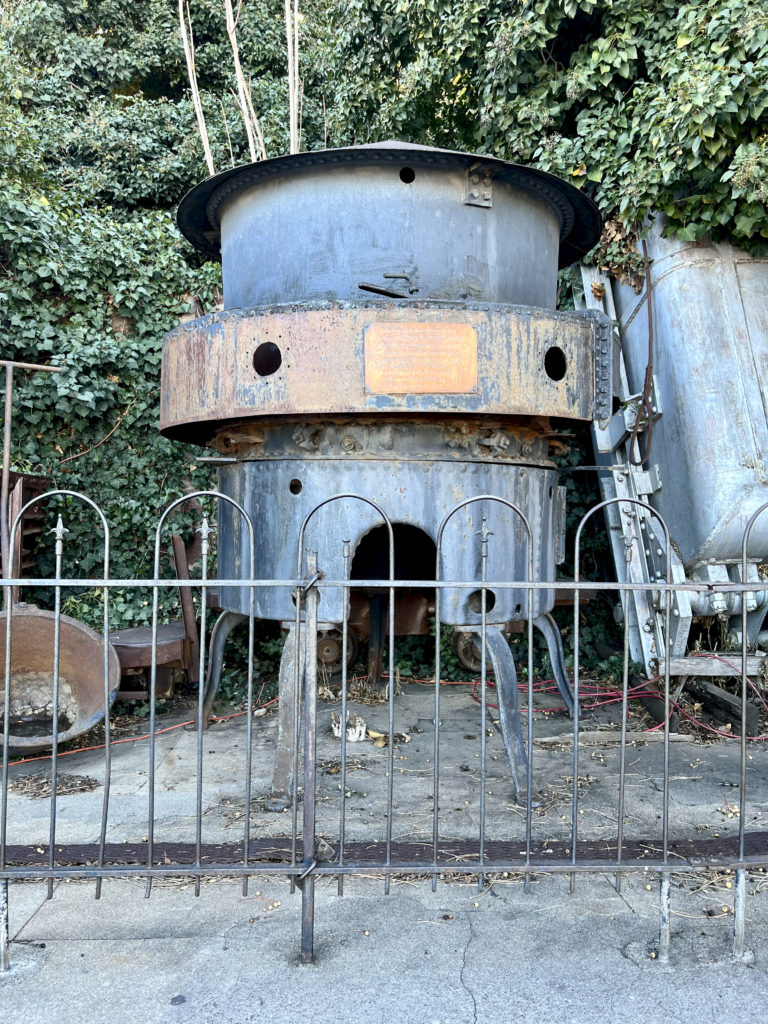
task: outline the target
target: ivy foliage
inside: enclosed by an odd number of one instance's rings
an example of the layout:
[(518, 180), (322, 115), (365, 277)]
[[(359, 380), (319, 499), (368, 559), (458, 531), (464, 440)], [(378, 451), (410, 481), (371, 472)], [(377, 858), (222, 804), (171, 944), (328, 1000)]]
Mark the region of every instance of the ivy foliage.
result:
[(667, 216), (667, 230), (684, 240), (727, 239), (746, 249), (764, 251), (768, 246), (768, 14), (764, 0), (490, 0), (348, 0), (328, 7), (323, 57), (332, 95), (329, 126), (337, 143), (370, 142), (392, 136), (486, 153), (549, 170), (591, 193), (605, 214), (631, 227), (657, 211)]
[[(204, 263), (179, 234), (172, 220), (178, 199), (207, 173), (190, 100), (175, 3), (160, 0), (18, 0), (0, 5), (0, 357), (62, 367), (62, 374), (15, 372), (12, 460), (15, 468), (49, 475), (56, 488), (85, 492), (104, 509), (111, 532), (111, 576), (144, 578), (152, 574), (155, 526), (164, 508), (180, 494), (212, 485), (211, 472), (197, 461), (202, 452), (162, 439), (157, 429), (162, 338), (192, 309), (215, 307), (220, 287), (220, 267)], [(247, 144), (231, 90), (235, 84), (220, 2), (200, 0), (193, 5), (198, 71), (217, 167), (247, 160)], [(255, 0), (245, 6), (240, 31), (244, 63), (252, 71), (254, 104), (263, 114), (264, 134), (275, 155), (287, 136), (287, 90), (284, 73), (282, 3)], [(67, 529), (64, 575), (98, 576), (102, 572), (101, 534), (92, 511), (70, 499), (62, 510)], [(116, 627), (148, 621), (149, 603), (126, 594), (115, 596), (111, 606)], [(99, 593), (70, 594), (69, 609), (92, 625), (100, 625)], [(175, 519), (172, 527), (191, 541), (200, 509), (188, 508)], [(42, 574), (53, 570), (49, 543), (38, 555)], [(162, 597), (167, 606), (177, 601), (170, 591)]]

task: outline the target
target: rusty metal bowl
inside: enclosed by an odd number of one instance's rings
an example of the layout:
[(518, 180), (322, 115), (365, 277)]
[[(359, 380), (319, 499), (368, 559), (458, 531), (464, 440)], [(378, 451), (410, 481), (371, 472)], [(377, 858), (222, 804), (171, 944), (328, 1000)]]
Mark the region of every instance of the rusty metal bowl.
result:
[[(15, 607), (12, 613), (10, 714), (9, 749), (27, 751), (43, 750), (53, 745), (53, 663), (55, 614), (29, 605)], [(61, 744), (86, 732), (105, 717), (104, 641), (101, 635), (77, 620), (61, 614), (60, 619), (59, 698), (57, 743)], [(108, 707), (114, 703), (120, 683), (120, 664), (114, 648), (108, 644)], [(4, 694), (6, 663), (6, 612), (0, 614), (0, 716), (4, 711)]]

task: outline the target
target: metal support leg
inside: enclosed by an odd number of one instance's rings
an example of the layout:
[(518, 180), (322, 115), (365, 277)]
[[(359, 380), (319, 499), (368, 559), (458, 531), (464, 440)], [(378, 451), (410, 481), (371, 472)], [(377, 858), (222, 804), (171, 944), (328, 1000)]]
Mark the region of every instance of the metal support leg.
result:
[[(301, 689), (305, 668), (305, 651), (297, 652), (295, 628), (291, 627), (286, 638), (280, 662), (278, 690), (279, 694), (278, 717), (278, 735), (275, 766), (273, 772), (271, 793), (265, 802), (265, 811), (282, 812), (290, 807), (295, 767), (294, 762), (294, 738), (296, 734), (295, 707), (300, 706), (297, 700), (296, 689), (297, 685), (296, 658), (300, 658), (298, 681), (299, 690)], [(310, 633), (305, 633), (306, 642), (303, 647), (313, 647), (309, 639)]]
[(573, 717), (574, 711), (574, 697), (566, 666), (563, 647), (559, 629), (556, 622), (550, 613), (545, 613), (533, 619), (533, 624), (541, 632), (545, 639), (554, 677), (559, 691), (566, 705), (570, 716)]
[(227, 640), (232, 630), (241, 623), (249, 620), (247, 615), (230, 611), (224, 611), (218, 618), (214, 626), (211, 637), (208, 669), (206, 679), (203, 712), (203, 729), (207, 728), (213, 705), (221, 678), (224, 652)]
[[(508, 642), (500, 630), (493, 626), (487, 626), (486, 631), (486, 647), (494, 672), (499, 710), (499, 718), (502, 737), (512, 776), (516, 800), (520, 801), (524, 798), (520, 782), (520, 773), (526, 774), (528, 763), (522, 734), (518, 698), (518, 685), (514, 662)], [(482, 643), (482, 637), (476, 633), (475, 638), (478, 645)]]

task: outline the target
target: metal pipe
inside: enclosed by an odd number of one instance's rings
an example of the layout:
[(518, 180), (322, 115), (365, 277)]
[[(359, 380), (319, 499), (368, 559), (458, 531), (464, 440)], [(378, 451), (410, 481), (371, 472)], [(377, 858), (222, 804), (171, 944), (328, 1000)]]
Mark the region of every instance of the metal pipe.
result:
[(0, 360), (0, 366), (9, 367), (35, 372), (40, 371), (54, 373), (60, 373), (64, 372), (64, 367), (60, 367), (40, 364), (33, 364), (24, 362), (5, 360)]

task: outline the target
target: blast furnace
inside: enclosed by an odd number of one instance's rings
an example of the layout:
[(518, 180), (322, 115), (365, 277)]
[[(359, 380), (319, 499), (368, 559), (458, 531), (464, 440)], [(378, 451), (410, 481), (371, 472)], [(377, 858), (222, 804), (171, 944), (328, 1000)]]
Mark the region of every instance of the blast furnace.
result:
[[(193, 245), (222, 261), (224, 310), (184, 324), (167, 337), (163, 351), (161, 429), (170, 438), (207, 445), (217, 453), (220, 490), (246, 508), (256, 533), (256, 579), (289, 579), (295, 576), (297, 541), (302, 522), (317, 505), (336, 493), (359, 494), (381, 505), (395, 525), (396, 579), (434, 580), (437, 532), (446, 515), (467, 497), (495, 495), (524, 513), (534, 530), (534, 579), (552, 580), (563, 550), (564, 492), (548, 454), (552, 420), (608, 419), (612, 411), (611, 324), (600, 312), (555, 312), (558, 268), (574, 262), (597, 242), (601, 225), (598, 211), (577, 189), (548, 174), (497, 159), (395, 142), (285, 156), (226, 171), (196, 186), (179, 206), (178, 225)], [(528, 543), (518, 515), (506, 504), (486, 501), (455, 516), (442, 542), (442, 580), (479, 580), (481, 513), (497, 541), (488, 564), (488, 636), (526, 617), (527, 590), (493, 588), (493, 581), (526, 579)], [(350, 541), (352, 578), (373, 580), (387, 576), (387, 534), (374, 508), (352, 499), (334, 503), (333, 514), (311, 521), (306, 545), (322, 552), (323, 570), (330, 579), (344, 576), (341, 539)], [(219, 572), (222, 579), (241, 578), (248, 563), (246, 530), (227, 503), (219, 513)], [(482, 621), (478, 590), (443, 590), (441, 619), (470, 640)], [(563, 696), (572, 701), (552, 616), (553, 590), (532, 590), (530, 613), (547, 640)], [(322, 593), (319, 656), (332, 663), (342, 657), (336, 630), (343, 617), (342, 590), (329, 588)], [(256, 593), (256, 616), (289, 623), (295, 615), (289, 589), (259, 587)], [(248, 590), (224, 588), (218, 599), (225, 610), (211, 653), (215, 662), (229, 627), (247, 613)], [(488, 648), (498, 677), (504, 674), (509, 647), (493, 641)], [(371, 594), (368, 629), (377, 635), (382, 611)], [(423, 607), (404, 610), (402, 620), (427, 615), (429, 597), (423, 594)], [(275, 777), (275, 790), (285, 790), (285, 778)]]

